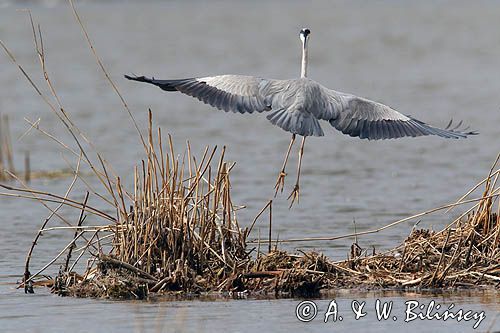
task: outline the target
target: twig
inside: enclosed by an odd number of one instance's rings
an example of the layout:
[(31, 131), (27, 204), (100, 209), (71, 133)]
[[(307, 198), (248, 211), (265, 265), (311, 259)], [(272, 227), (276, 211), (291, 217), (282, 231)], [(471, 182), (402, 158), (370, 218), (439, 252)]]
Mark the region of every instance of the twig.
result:
[[(296, 242), (317, 241), (329, 241), (341, 239), (346, 238), (351, 238), (357, 236), (369, 234), (377, 233), (384, 230), (407, 221), (445, 209), (454, 206), (480, 201), (486, 198), (497, 198), (500, 194), (496, 194), (494, 195), (487, 196), (480, 198), (470, 199), (462, 202), (445, 205), (440, 207), (436, 208), (398, 220), (379, 228), (360, 232), (347, 234), (339, 236), (325, 237), (312, 237), (289, 239), (283, 239), (278, 242), (282, 243)], [(255, 240), (251, 240), (246, 243), (251, 244), (258, 243)], [(264, 242), (268, 242), (268, 240), (260, 240)]]
[[(84, 216), (85, 208), (89, 197), (89, 193), (87, 190), (85, 198), (83, 202), (81, 213), (79, 218), (73, 239), (77, 236), (79, 232), (81, 232), (80, 226), (81, 226), (85, 218)], [(70, 258), (71, 260), (71, 255), (73, 250), (76, 246), (75, 242), (73, 240), (72, 244), (69, 249), (66, 259), (64, 267), (64, 271), (67, 272), (69, 264)]]
[(103, 263), (107, 263), (120, 267), (124, 268), (133, 272), (139, 275), (141, 275), (149, 279), (154, 281), (158, 281), (158, 279), (148, 273), (133, 266), (125, 262), (112, 258), (109, 256), (100, 253), (99, 258)]
[(269, 239), (268, 246), (268, 253), (271, 253), (272, 241), (272, 200), (270, 200), (269, 209), (269, 226), (268, 241)]
[(100, 68), (104, 74), (107, 80), (115, 91), (133, 123), (139, 135), (141, 141), (146, 152), (148, 151), (147, 145), (135, 119), (124, 98), (113, 81), (105, 68), (92, 43), (85, 27), (76, 9), (72, 0), (68, 0), (71, 6), (74, 15), (81, 28), (87, 42)]

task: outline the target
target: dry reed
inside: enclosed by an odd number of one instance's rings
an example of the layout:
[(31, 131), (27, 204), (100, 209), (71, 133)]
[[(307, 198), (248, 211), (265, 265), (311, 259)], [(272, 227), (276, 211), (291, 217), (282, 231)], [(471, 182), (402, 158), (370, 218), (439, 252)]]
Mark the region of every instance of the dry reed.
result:
[[(469, 201), (464, 199), (483, 183), (485, 187), (482, 196), (473, 207), (469, 209), (438, 233), (427, 229), (413, 229), (404, 243), (386, 252), (378, 254), (367, 254), (369, 250), (360, 248), (356, 241), (352, 246), (349, 259), (337, 262), (332, 262), (319, 253), (305, 253), (300, 256), (288, 254), (284, 252), (275, 252), (257, 261), (251, 274), (243, 276), (252, 279), (258, 278), (259, 288), (266, 290), (299, 292), (305, 288), (308, 292), (334, 288), (394, 288), (398, 289), (419, 288), (474, 288), (490, 286), (500, 286), (500, 203), (498, 199), (500, 195), (500, 187), (497, 182), (500, 174), (497, 158), (488, 176), (451, 207)], [(326, 240), (344, 238), (352, 235), (345, 236), (298, 239), (288, 241)], [(386, 226), (393, 226), (397, 221)], [(422, 215), (417, 213), (413, 218)]]
[(8, 116), (0, 114), (0, 181), (8, 181), (22, 178), (25, 182), (29, 182), (33, 179), (52, 179), (68, 177), (72, 175), (71, 170), (67, 169), (44, 171), (46, 170), (32, 170), (31, 165), (30, 152), (25, 150), (24, 157), (24, 170), (21, 171), (15, 167), (14, 158), (14, 151), (12, 141), (12, 136), (10, 128), (10, 120)]
[[(245, 234), (238, 224), (230, 193), (230, 181), (229, 176), (232, 166), (224, 161), (224, 147), (213, 167), (217, 149), (205, 150), (200, 162), (192, 155), (189, 144), (183, 157), (176, 156), (170, 135), (165, 148), (159, 129), (157, 145), (153, 143), (152, 125), (150, 121), (147, 157), (134, 172), (134, 192), (128, 198), (119, 177), (116, 182), (116, 222), (104, 229), (80, 231), (94, 233), (97, 238), (102, 233), (111, 233), (112, 242), (111, 251), (106, 254), (101, 246), (97, 252), (98, 263), (78, 279), (72, 271), (62, 270), (55, 284), (57, 293), (66, 294), (102, 296), (103, 290), (108, 297), (139, 297), (146, 295), (151, 291), (158, 292), (163, 290), (193, 292), (210, 290), (245, 267), (251, 261), (246, 249)], [(128, 287), (121, 285), (125, 280)], [(75, 230), (75, 237), (79, 228), (81, 224)]]
[(6, 180), (11, 179), (10, 174), (16, 174), (14, 165), (14, 161), (11, 136), (9, 123), (9, 119), (7, 115), (0, 115), (0, 180)]

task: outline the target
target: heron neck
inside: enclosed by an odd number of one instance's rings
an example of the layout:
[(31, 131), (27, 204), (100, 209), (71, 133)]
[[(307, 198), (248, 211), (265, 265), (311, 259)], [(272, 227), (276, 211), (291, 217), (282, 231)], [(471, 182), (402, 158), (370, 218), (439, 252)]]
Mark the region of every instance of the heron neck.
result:
[(306, 42), (304, 42), (303, 47), (301, 69), (301, 78), (303, 78), (307, 77), (307, 69), (308, 55), (308, 51)]

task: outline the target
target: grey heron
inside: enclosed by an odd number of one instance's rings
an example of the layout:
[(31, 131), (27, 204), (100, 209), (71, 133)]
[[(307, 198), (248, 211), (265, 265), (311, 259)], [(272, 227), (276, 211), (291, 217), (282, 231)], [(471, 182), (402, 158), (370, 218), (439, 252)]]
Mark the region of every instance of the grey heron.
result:
[(179, 91), (221, 110), (241, 113), (268, 112), (267, 119), (273, 124), (292, 134), (286, 155), (275, 186), (275, 197), (279, 190), (283, 191), (286, 167), (290, 152), (297, 134), (302, 137), (299, 153), (296, 183), (288, 199), (292, 199), (290, 207), (299, 196), (299, 187), (300, 173), (305, 141), (308, 136), (324, 136), (319, 120), (327, 121), (333, 127), (345, 134), (363, 139), (373, 140), (397, 138), (409, 136), (413, 137), (431, 135), (454, 139), (463, 138), (477, 133), (458, 129), (461, 124), (451, 129), (451, 123), (444, 129), (431, 126), (414, 118), (402, 114), (383, 104), (350, 94), (331, 90), (312, 80), (307, 78), (309, 29), (303, 28), (299, 35), (302, 45), (301, 76), (297, 79), (279, 80), (240, 75), (222, 75), (181, 79), (160, 80), (143, 76), (124, 76), (128, 79), (153, 84), (166, 91)]

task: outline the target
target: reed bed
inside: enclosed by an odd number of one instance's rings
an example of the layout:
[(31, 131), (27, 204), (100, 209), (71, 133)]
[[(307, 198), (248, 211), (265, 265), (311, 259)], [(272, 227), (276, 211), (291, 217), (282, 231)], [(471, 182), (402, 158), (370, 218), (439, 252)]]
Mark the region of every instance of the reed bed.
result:
[[(73, 179), (64, 195), (33, 189), (17, 178), (21, 186), (0, 183), (7, 192), (0, 195), (36, 200), (49, 210), (49, 214), (44, 220), (34, 238), (26, 259), (24, 277), (20, 287), (30, 294), (36, 284), (51, 285), (58, 294), (119, 297), (135, 297), (165, 290), (193, 292), (210, 289), (226, 280), (250, 261), (246, 243), (247, 232), (239, 227), (234, 206), (231, 198), (229, 174), (234, 165), (224, 161), (225, 147), (220, 150), (206, 148), (199, 160), (192, 155), (189, 143), (182, 155), (176, 155), (171, 137), (165, 143), (160, 129), (153, 131), (151, 110), (147, 135), (143, 136), (128, 106), (97, 55), (75, 8), (70, 0), (76, 19), (79, 23), (97, 63), (121, 101), (137, 131), (146, 156), (133, 171), (133, 188), (129, 192), (123, 185), (120, 178), (85, 133), (75, 124), (53, 85), (48, 67), (40, 26), (34, 23), (31, 13), (27, 10), (33, 33), (33, 45), (48, 90), (46, 94), (1, 40), (0, 45), (36, 93), (55, 115), (74, 140), (73, 144), (68, 144), (40, 127), (38, 123), (28, 121), (31, 127), (60, 146), (63, 153), (77, 158), (76, 166), (72, 166)], [(43, 267), (32, 274), (31, 262), (36, 246), (46, 232), (69, 232), (74, 235), (67, 245)], [(73, 199), (72, 191), (77, 181), (83, 183), (88, 189), (84, 202)], [(62, 216), (59, 210), (65, 206), (80, 211), (78, 220), (72, 223), (71, 216)], [(55, 279), (45, 276), (44, 271), (59, 264), (59, 274)], [(98, 179), (100, 189), (89, 184), (84, 167)], [(82, 275), (74, 271), (86, 258), (87, 264)], [(93, 225), (84, 225), (89, 215), (97, 222)], [(53, 226), (55, 219), (62, 221), (63, 225)], [(109, 215), (109, 208), (116, 213)], [(98, 200), (99, 204), (90, 204)]]
[[(141, 298), (162, 294), (186, 295), (204, 293), (234, 295), (263, 294), (276, 296), (318, 295), (320, 291), (343, 288), (380, 289), (422, 289), (498, 287), (500, 283), (500, 239), (499, 202), (500, 188), (497, 184), (500, 168), (493, 172), (474, 189), (484, 184), (483, 194), (476, 203), (441, 231), (413, 228), (405, 241), (391, 250), (378, 254), (373, 250), (362, 249), (357, 242), (353, 243), (347, 260), (334, 262), (318, 252), (292, 254), (275, 248), (264, 254), (250, 255), (257, 248), (248, 246), (249, 228), (241, 228), (236, 217), (236, 210), (231, 201), (229, 174), (233, 165), (223, 161), (224, 148), (212, 173), (210, 162), (215, 157), (215, 150), (205, 150), (199, 165), (191, 154), (188, 145), (185, 162), (174, 158), (173, 148), (170, 143), (165, 151), (151, 149), (149, 157), (142, 164), (142, 173), (136, 169), (133, 203), (127, 211), (125, 203), (126, 197), (117, 195), (117, 223), (83, 229), (81, 216), (75, 228), (75, 236), (65, 249), (70, 251), (67, 255), (66, 264), (55, 279), (42, 279), (42, 284), (50, 285), (57, 294), (84, 297)], [(75, 273), (68, 263), (72, 246), (84, 232), (93, 234), (79, 252), (88, 251), (93, 259), (82, 275)], [(95, 240), (110, 237), (112, 246), (109, 252)], [(470, 191), (452, 206), (469, 201)], [(269, 243), (265, 240), (257, 245), (258, 249)], [(125, 193), (118, 180), (118, 193)], [(80, 207), (85, 210), (88, 195)], [(89, 245), (98, 243), (98, 247), (92, 251)]]
[[(150, 126), (147, 159), (134, 171), (134, 190), (131, 198), (126, 196), (126, 192), (118, 177), (116, 202), (117, 214), (116, 223), (104, 230), (112, 235), (111, 251), (107, 254), (99, 247), (96, 265), (86, 271), (84, 276), (76, 278), (74, 273), (67, 270), (61, 271), (56, 283), (58, 293), (66, 293), (98, 295), (105, 291), (107, 296), (134, 297), (152, 292), (169, 291), (197, 292), (211, 289), (246, 266), (250, 260), (246, 245), (244, 231), (239, 227), (234, 206), (231, 199), (229, 175), (233, 165), (224, 161), (224, 147), (218, 156), (216, 166), (211, 165), (216, 155), (216, 148), (205, 150), (200, 161), (191, 154), (189, 144), (182, 159), (176, 157), (170, 136), (168, 142), (168, 148), (164, 150), (159, 129), (157, 146), (152, 141), (153, 135)], [(103, 230), (95, 230), (89, 239), (96, 239)], [(131, 199), (131, 205), (124, 204)], [(125, 289), (124, 284), (131, 287)]]
[[(500, 169), (491, 172), (484, 182), (485, 188), (480, 201), (441, 231), (436, 232), (426, 229), (413, 229), (403, 244), (386, 253), (364, 257), (355, 254), (351, 259), (343, 263), (343, 268), (348, 269), (343, 275), (349, 284), (358, 285), (371, 285), (383, 287), (424, 287), (431, 288), (454, 287), (475, 287), (483, 285), (500, 286), (500, 204), (498, 198), (500, 191), (497, 181), (500, 173)], [(494, 167), (497, 167), (497, 159)]]
[[(242, 227), (237, 218), (238, 207), (232, 203), (230, 174), (235, 164), (225, 161), (225, 149), (206, 148), (198, 159), (192, 152), (189, 143), (181, 154), (176, 153), (170, 136), (163, 137), (161, 129), (154, 129), (151, 110), (147, 134), (143, 136), (127, 104), (102, 63), (71, 0), (74, 15), (97, 62), (138, 132), (140, 143), (144, 149), (144, 159), (139, 161), (132, 173), (132, 190), (128, 189), (86, 134), (79, 129), (62, 103), (51, 81), (47, 67), (40, 28), (34, 24), (30, 14), (35, 49), (49, 93), (45, 95), (1, 40), (0, 45), (25, 78), (73, 138), (73, 145), (68, 145), (33, 123), (32, 127), (55, 142), (64, 152), (78, 159), (72, 169), (73, 179), (64, 195), (32, 189), (22, 183), (20, 187), (0, 183), (7, 192), (0, 195), (36, 200), (50, 211), (36, 233), (26, 258), (24, 276), (19, 286), (30, 294), (36, 285), (50, 286), (54, 293), (79, 297), (144, 298), (160, 294), (181, 294), (223, 292), (238, 295), (261, 293), (282, 295), (316, 294), (323, 289), (354, 288), (432, 288), (498, 286), (500, 282), (500, 238), (498, 168), (498, 158), (486, 178), (454, 203), (411, 216), (376, 229), (353, 234), (290, 239), (272, 239), (272, 200), (247, 227)], [(448, 208), (471, 203), (475, 204), (440, 232), (413, 228), (404, 243), (382, 253), (361, 249), (356, 240), (364, 235), (377, 233), (401, 223)], [(334, 262), (317, 252), (292, 254), (276, 249), (283, 242), (332, 241), (354, 237), (348, 260)], [(31, 259), (43, 235), (49, 232), (63, 232), (67, 235), (72, 235), (57, 255), (35, 272), (31, 274)], [(248, 240), (254, 225), (265, 210), (269, 210), (269, 231), (267, 240)], [(100, 189), (90, 185), (82, 168), (88, 168), (100, 185)], [(74, 186), (80, 180), (88, 189), (82, 201), (82, 193), (72, 194)], [(47, 269), (60, 267), (55, 279), (45, 274)], [(73, 214), (64, 216), (59, 211), (63, 206), (73, 208)], [(470, 199), (470, 195), (483, 185), (482, 197)], [(268, 254), (260, 254), (266, 244)], [(93, 224), (87, 224), (89, 215), (93, 218)], [(54, 226), (55, 218), (62, 223)]]
[[(313, 293), (323, 289), (354, 288), (389, 288), (393, 289), (426, 288), (475, 288), (492, 286), (498, 288), (500, 284), (500, 205), (498, 198), (500, 194), (500, 187), (497, 182), (500, 174), (497, 157), (496, 161), (487, 178), (475, 186), (454, 204), (445, 206), (451, 208), (463, 203), (478, 202), (438, 233), (428, 229), (412, 229), (410, 234), (402, 244), (384, 253), (376, 254), (374, 250), (362, 249), (357, 242), (353, 243), (347, 260), (333, 262), (321, 254), (313, 252), (300, 255), (291, 255), (285, 252), (275, 251), (255, 262), (252, 273), (242, 276), (251, 279), (257, 279), (251, 286), (258, 285), (262, 290), (275, 291), (287, 291), (293, 293)], [(479, 200), (468, 200), (467, 197), (483, 184), (485, 188)]]

